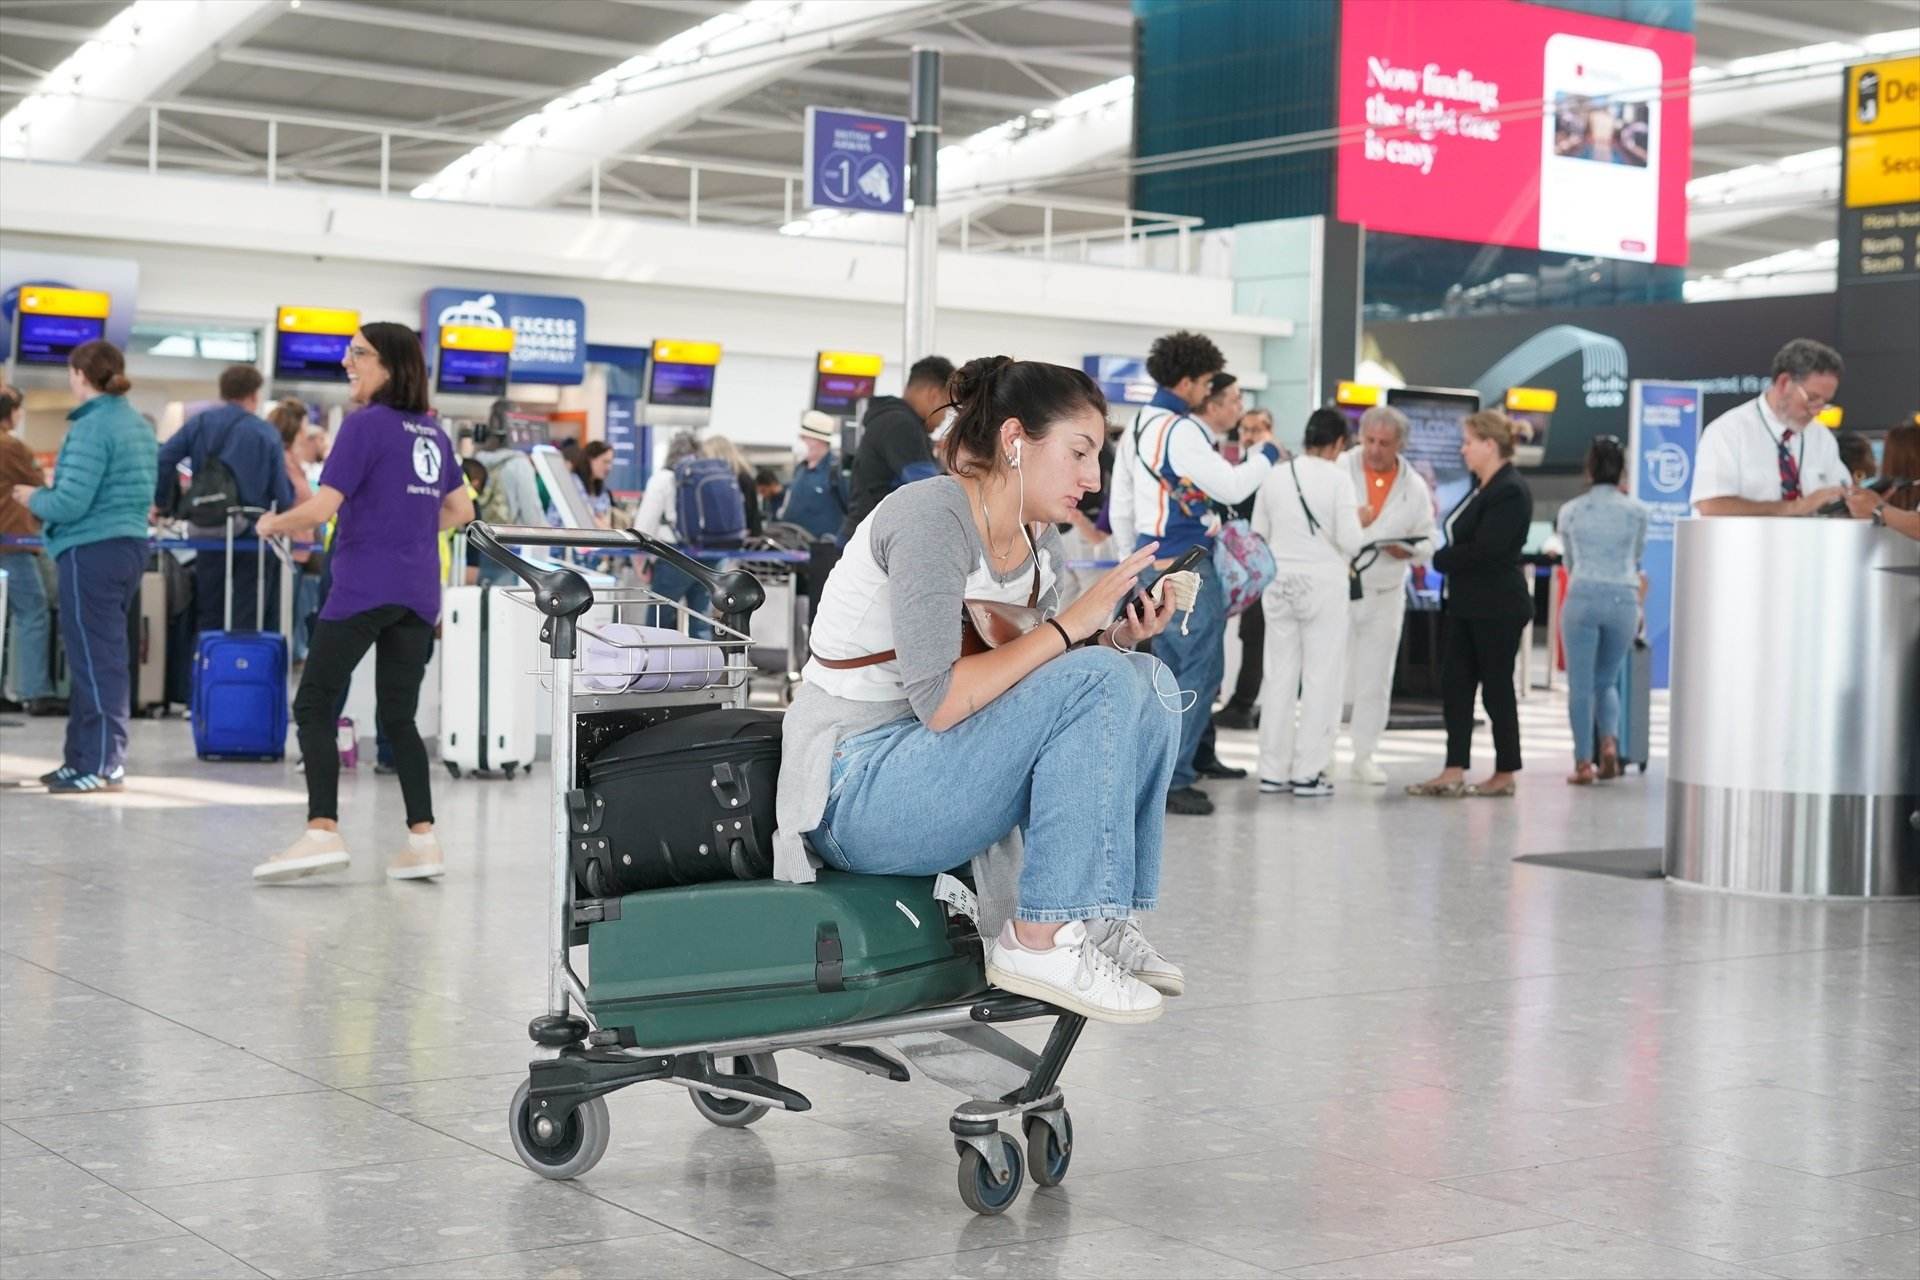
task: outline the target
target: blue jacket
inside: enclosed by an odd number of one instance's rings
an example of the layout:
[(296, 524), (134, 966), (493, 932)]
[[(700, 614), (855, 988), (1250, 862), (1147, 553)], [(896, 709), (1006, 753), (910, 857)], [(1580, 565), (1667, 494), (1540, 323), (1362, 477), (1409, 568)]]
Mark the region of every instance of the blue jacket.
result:
[(122, 396), (102, 396), (87, 401), (69, 414), (69, 428), (56, 460), (53, 486), (36, 491), (27, 502), (31, 512), (43, 522), (47, 554), (56, 557), (72, 547), (123, 537), (145, 539), (157, 447), (153, 430)]
[(803, 527), (816, 538), (837, 538), (849, 509), (845, 474), (832, 454), (827, 454), (816, 466), (798, 463), (779, 514), (780, 519)]
[(209, 456), (217, 456), (233, 473), (243, 505), (287, 511), (296, 501), (286, 467), (285, 454), (277, 430), (257, 416), (234, 404), (223, 404), (195, 415), (159, 449), (153, 502), (164, 514), (172, 510), (180, 492), (176, 468), (185, 459), (197, 471)]

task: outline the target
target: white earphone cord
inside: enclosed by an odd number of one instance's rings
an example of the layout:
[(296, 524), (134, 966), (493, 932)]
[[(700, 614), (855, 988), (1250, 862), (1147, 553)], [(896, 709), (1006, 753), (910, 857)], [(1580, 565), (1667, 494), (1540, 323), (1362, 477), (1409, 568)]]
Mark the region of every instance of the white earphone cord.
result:
[[(1107, 646), (1127, 657), (1142, 659), (1150, 664), (1150, 681), (1154, 692), (1163, 709), (1174, 715), (1184, 715), (1198, 702), (1197, 692), (1181, 689), (1166, 664), (1153, 654), (1133, 649), (1121, 649), (1116, 646)], [(1010, 459), (1011, 467), (1015, 474), (1019, 492), (1019, 523), (1034, 562), (1038, 565), (1038, 552), (1024, 517), (1024, 474), (1019, 465), (1020, 445), (1016, 440), (1014, 454)], [(1170, 693), (1161, 687), (1160, 676), (1163, 671), (1175, 682)], [(1184, 704), (1178, 702), (1181, 697), (1188, 699)], [(1190, 621), (1191, 610), (1187, 610)]]

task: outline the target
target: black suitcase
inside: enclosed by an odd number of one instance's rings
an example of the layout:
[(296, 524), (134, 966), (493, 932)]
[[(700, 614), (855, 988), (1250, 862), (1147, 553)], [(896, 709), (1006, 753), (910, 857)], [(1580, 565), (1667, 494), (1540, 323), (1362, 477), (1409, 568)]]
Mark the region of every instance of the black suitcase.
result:
[(583, 897), (602, 898), (645, 890), (731, 879), (756, 880), (772, 876), (775, 793), (780, 761), (781, 714), (757, 709), (724, 709), (668, 720), (617, 739), (597, 753), (583, 771), (583, 785), (568, 795), (572, 869)]

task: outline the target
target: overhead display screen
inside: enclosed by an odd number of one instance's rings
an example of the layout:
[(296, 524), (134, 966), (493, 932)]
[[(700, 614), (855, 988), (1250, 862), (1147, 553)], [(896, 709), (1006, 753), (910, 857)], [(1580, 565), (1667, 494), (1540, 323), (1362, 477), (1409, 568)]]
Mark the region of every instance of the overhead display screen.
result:
[(1342, 21), (1336, 208), (1338, 219), (1383, 231), (1617, 259), (1683, 265), (1687, 262), (1686, 185), (1691, 166), (1689, 86), (1694, 39), (1681, 33), (1512, 0), (1424, 0), (1414, 5), (1344, 0)]
[(1464, 389), (1408, 387), (1387, 390), (1387, 404), (1401, 411), (1408, 420), (1407, 439), (1400, 456), (1426, 481), (1433, 496), (1438, 535), (1436, 545), (1445, 543), (1445, 519), (1471, 486), (1471, 477), (1459, 452), (1464, 438), (1464, 420), (1480, 407), (1478, 394)]
[(64, 365), (73, 350), (87, 342), (99, 339), (104, 335), (105, 317), (61, 316), (24, 312), (19, 316), (17, 358), (23, 364)]
[(711, 408), (716, 369), (714, 365), (673, 363), (656, 361), (651, 367), (647, 400), (653, 405), (692, 408)]
[(339, 383), (347, 381), (343, 360), (352, 336), (358, 327), (358, 313), (346, 310), (282, 306), (277, 312), (274, 372), (277, 379), (289, 381)]
[(513, 330), (456, 326), (445, 326), (440, 332), (436, 387), (438, 393), (496, 398), (505, 394), (509, 379), (514, 338)]
[(823, 351), (818, 354), (813, 408), (833, 416), (845, 417), (853, 414), (861, 401), (872, 398), (883, 363), (881, 356), (870, 353)]

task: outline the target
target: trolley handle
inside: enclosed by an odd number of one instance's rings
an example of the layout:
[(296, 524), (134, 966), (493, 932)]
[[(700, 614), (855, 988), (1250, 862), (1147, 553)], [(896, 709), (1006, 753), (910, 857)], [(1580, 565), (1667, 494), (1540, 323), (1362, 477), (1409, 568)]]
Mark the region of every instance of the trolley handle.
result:
[[(485, 554), (525, 579), (527, 575), (517, 566), (526, 564), (500, 544), (528, 545), (583, 549), (638, 550), (673, 565), (708, 589), (714, 608), (728, 627), (744, 632), (748, 616), (765, 601), (765, 589), (751, 573), (743, 570), (720, 571), (688, 555), (679, 548), (634, 530), (573, 529), (501, 525), (484, 526), (502, 554), (512, 558), (513, 564), (488, 550), (479, 537), (472, 538)], [(478, 521), (468, 528), (484, 527)]]
[(578, 619), (594, 605), (592, 588), (578, 572), (562, 566), (543, 570), (514, 553), (500, 538), (507, 534), (517, 543), (534, 541), (518, 535), (550, 532), (514, 526), (492, 526), (476, 519), (467, 525), (467, 540), (488, 559), (516, 575), (532, 589), (532, 604), (551, 621), (542, 636), (549, 641), (551, 655), (556, 659), (575, 657)]

